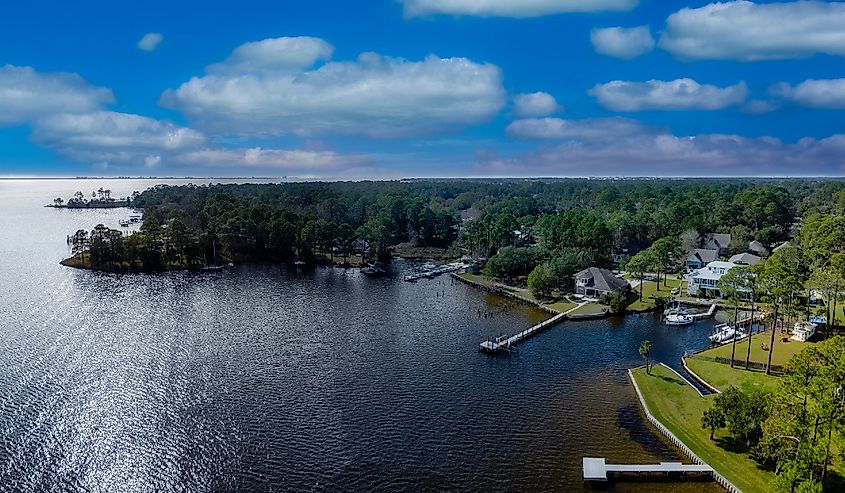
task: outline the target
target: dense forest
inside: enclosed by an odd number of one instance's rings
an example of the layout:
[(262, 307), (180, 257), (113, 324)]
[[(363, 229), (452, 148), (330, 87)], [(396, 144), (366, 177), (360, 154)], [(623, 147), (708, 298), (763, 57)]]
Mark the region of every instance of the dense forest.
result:
[(788, 239), (795, 219), (814, 213), (839, 214), (845, 212), (845, 182), (829, 180), (698, 179), (668, 180), (517, 179), (513, 180), (423, 180), (310, 183), (156, 186), (133, 197), (133, 205), (145, 211), (141, 232), (127, 237), (101, 226), (74, 234), (76, 251), (91, 267), (112, 270), (152, 271), (173, 268), (194, 268), (225, 261), (292, 261), (345, 263), (355, 253), (367, 259), (386, 259), (397, 245), (419, 248), (450, 248), (473, 258), (490, 258), (486, 273), (492, 277), (511, 278), (525, 276), (542, 262), (567, 275), (584, 264), (610, 265), (612, 253), (641, 250), (663, 237), (706, 232), (724, 232), (732, 234), (731, 250), (743, 251), (753, 238), (769, 245)]

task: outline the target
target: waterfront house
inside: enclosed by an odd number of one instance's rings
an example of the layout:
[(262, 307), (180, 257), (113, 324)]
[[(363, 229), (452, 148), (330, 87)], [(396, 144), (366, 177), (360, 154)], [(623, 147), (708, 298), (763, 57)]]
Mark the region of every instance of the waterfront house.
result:
[(703, 268), (713, 261), (717, 260), (719, 252), (713, 249), (693, 249), (687, 256), (685, 260), (685, 265), (687, 272)]
[(600, 297), (606, 294), (617, 292), (626, 292), (629, 288), (629, 282), (616, 276), (610, 271), (606, 269), (595, 267), (590, 267), (575, 274), (575, 293), (578, 294), (591, 297)]
[(756, 255), (749, 253), (743, 253), (741, 254), (737, 254), (729, 258), (729, 262), (739, 265), (746, 266), (752, 266), (758, 264), (763, 259)]
[(729, 261), (715, 261), (710, 263), (705, 267), (694, 271), (688, 275), (688, 294), (691, 296), (697, 296), (701, 294), (707, 296), (721, 297), (719, 290), (719, 280), (731, 269), (739, 265)]
[(708, 233), (703, 236), (701, 244), (703, 249), (713, 250), (717, 250), (720, 256), (722, 255), (726, 255), (731, 241), (731, 235), (727, 233)]

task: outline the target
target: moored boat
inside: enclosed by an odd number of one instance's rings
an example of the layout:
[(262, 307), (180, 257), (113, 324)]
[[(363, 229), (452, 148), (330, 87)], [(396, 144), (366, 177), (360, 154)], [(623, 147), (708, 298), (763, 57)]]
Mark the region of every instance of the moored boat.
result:
[(798, 342), (805, 342), (811, 338), (815, 333), (817, 326), (816, 324), (808, 322), (799, 322), (794, 325), (793, 332), (791, 339)]

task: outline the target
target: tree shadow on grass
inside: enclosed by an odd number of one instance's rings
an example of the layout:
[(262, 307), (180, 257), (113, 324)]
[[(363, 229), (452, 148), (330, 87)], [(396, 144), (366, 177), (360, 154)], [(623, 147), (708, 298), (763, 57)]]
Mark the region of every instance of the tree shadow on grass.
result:
[(731, 436), (725, 436), (723, 437), (717, 437), (714, 441), (719, 447), (729, 452), (740, 454), (748, 454), (750, 450), (746, 443), (735, 439)]

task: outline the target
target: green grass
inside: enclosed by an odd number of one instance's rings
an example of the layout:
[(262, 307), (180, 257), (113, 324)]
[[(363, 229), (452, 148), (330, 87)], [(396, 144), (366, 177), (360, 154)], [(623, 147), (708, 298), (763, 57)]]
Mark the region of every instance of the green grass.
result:
[(573, 311), (570, 315), (575, 316), (595, 316), (602, 315), (609, 309), (604, 305), (596, 303), (589, 303), (582, 306)]
[(554, 303), (547, 305), (548, 307), (553, 309), (562, 313), (567, 311), (577, 306), (577, 304), (564, 299), (565, 300), (558, 301)]
[[(798, 342), (790, 340), (784, 343), (783, 338), (789, 336), (778, 331), (775, 338), (774, 349), (772, 353), (772, 365), (784, 366), (791, 357), (802, 349), (815, 343), (810, 342), (806, 343)], [(751, 337), (751, 352), (750, 361), (765, 364), (767, 360), (769, 352), (762, 347), (769, 347), (771, 335), (771, 331), (762, 332)], [(715, 357), (730, 358), (731, 352), (731, 344), (727, 344), (701, 352), (699, 355), (707, 357)], [(748, 339), (736, 342), (736, 354), (735, 358), (744, 362), (748, 348)]]
[(740, 388), (744, 391), (749, 392), (755, 389), (775, 389), (779, 381), (779, 376), (767, 375), (763, 371), (747, 370), (743, 368), (732, 368), (726, 364), (703, 360), (692, 357), (685, 360), (688, 367), (701, 378), (719, 390), (725, 390), (732, 385)]
[(647, 375), (644, 368), (633, 369), (633, 374), (651, 414), (662, 423), (697, 455), (745, 493), (768, 492), (770, 482), (774, 477), (773, 473), (760, 469), (757, 464), (744, 453), (730, 451), (722, 447), (727, 433), (723, 430), (717, 430), (714, 441), (709, 439), (709, 430), (701, 428), (701, 415), (710, 406), (713, 396), (702, 397), (688, 384), (665, 366), (657, 366), (652, 369), (652, 375)]
[(628, 310), (637, 312), (653, 310), (656, 305), (655, 298), (669, 298), (672, 288), (679, 288), (679, 291), (683, 293), (687, 282), (669, 277), (666, 282), (665, 287), (662, 279), (659, 288), (656, 281), (645, 280), (642, 285), (642, 301), (639, 300), (640, 286), (638, 286), (632, 290), (629, 296), (629, 301)]

